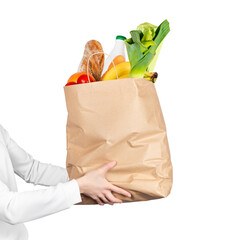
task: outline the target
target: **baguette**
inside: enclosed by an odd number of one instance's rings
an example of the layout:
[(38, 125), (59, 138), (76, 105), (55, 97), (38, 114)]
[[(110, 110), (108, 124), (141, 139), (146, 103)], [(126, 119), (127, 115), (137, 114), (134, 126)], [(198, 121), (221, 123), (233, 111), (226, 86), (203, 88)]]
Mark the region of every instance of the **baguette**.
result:
[[(96, 81), (99, 81), (101, 77), (102, 69), (103, 71), (104, 61), (105, 57), (104, 59), (103, 49), (101, 45), (98, 41), (94, 40), (91, 40), (86, 43), (84, 53), (81, 61), (78, 68), (78, 72), (86, 72), (87, 74), (87, 68), (88, 58), (89, 60), (88, 72), (90, 74), (94, 77)], [(92, 56), (91, 55), (94, 53), (99, 53)], [(91, 56), (90, 60), (89, 58)]]

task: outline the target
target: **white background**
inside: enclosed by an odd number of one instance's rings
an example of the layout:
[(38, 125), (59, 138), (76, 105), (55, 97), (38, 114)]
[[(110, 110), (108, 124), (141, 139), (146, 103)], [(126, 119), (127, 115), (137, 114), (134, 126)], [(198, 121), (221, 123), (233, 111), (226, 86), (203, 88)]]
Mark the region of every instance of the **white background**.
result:
[[(170, 23), (171, 31), (164, 41), (155, 70), (160, 74), (155, 84), (167, 127), (174, 172), (174, 181), (171, 194), (165, 199), (142, 202), (99, 206), (74, 206), (70, 209), (26, 224), (29, 231), (30, 239), (90, 239), (135, 239), (139, 240), (154, 239), (174, 240), (179, 239), (191, 240), (204, 239), (239, 239), (239, 200), (240, 169), (239, 138), (240, 134), (239, 95), (240, 22), (238, 1), (204, 1), (131, 1), (127, 0), (115, 1), (22, 1), (0, 1), (1, 36), (0, 41), (0, 122), (9, 132), (11, 137), (22, 147), (40, 161), (65, 166), (66, 154), (66, 137), (65, 133), (67, 116), (63, 87), (70, 75), (75, 73), (82, 56), (85, 43), (92, 38), (101, 42), (105, 52), (109, 53), (114, 43), (115, 36), (119, 34), (129, 37), (129, 32), (145, 21), (158, 25), (166, 18)], [(18, 178), (19, 191), (35, 189), (33, 185), (27, 184)]]

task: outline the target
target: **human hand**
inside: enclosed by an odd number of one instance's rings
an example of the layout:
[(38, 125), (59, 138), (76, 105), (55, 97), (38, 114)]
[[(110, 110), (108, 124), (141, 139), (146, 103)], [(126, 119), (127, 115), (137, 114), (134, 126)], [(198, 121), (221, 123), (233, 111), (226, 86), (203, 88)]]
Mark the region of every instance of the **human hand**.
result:
[(112, 205), (115, 203), (122, 203), (122, 200), (119, 199), (114, 197), (111, 191), (121, 194), (128, 197), (131, 197), (131, 194), (125, 190), (114, 185), (109, 182), (105, 179), (105, 176), (106, 172), (116, 165), (116, 161), (113, 161), (106, 164), (100, 168), (96, 170), (91, 171), (87, 173), (83, 176), (77, 179), (76, 179), (78, 183), (80, 189), (80, 193), (82, 193), (86, 195), (91, 197), (92, 199), (96, 200), (99, 205), (104, 205), (104, 202), (109, 204)]

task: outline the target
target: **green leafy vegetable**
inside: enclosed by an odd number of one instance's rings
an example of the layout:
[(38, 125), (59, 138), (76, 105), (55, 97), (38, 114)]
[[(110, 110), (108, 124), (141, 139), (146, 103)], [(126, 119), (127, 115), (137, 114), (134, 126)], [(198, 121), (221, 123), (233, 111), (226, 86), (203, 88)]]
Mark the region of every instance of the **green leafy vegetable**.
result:
[(143, 35), (142, 41), (144, 42), (145, 41), (149, 41), (153, 39), (155, 35), (155, 32), (157, 28), (158, 27), (149, 23), (145, 22), (146, 23), (140, 24), (137, 28), (137, 30), (140, 30), (143, 34)]
[(144, 77), (145, 72), (153, 72), (162, 44), (163, 40), (170, 30), (169, 26), (169, 22), (165, 19), (158, 27), (149, 23), (144, 23), (139, 25), (136, 30), (130, 31), (131, 38), (125, 40), (126, 47), (131, 67), (130, 77), (136, 78), (140, 78)]

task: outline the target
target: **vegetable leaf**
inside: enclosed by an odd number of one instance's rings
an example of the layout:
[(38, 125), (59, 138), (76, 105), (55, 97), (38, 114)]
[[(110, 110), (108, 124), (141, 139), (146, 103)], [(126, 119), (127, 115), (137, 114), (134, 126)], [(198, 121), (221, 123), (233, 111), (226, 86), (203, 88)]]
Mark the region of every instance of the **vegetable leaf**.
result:
[(130, 77), (135, 77), (142, 78), (145, 72), (152, 72), (156, 64), (157, 59), (161, 48), (163, 40), (166, 36), (170, 30), (169, 26), (169, 22), (165, 19), (158, 27), (149, 23), (144, 23), (139, 25), (136, 30), (130, 31), (131, 38), (125, 40), (128, 55), (131, 67)]

